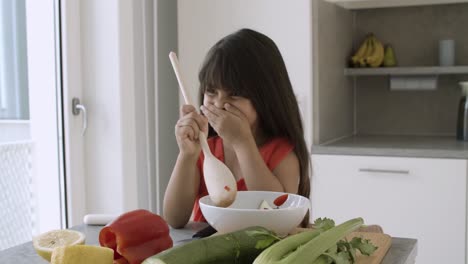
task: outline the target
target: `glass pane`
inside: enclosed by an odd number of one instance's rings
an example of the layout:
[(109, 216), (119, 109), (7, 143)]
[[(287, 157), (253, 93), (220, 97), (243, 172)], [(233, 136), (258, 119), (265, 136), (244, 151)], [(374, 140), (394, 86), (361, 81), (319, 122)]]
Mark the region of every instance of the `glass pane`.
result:
[[(45, 50), (35, 51), (27, 48), (34, 44), (27, 41), (38, 41), (34, 37), (29, 39), (32, 30), (38, 33), (36, 26), (31, 27), (28, 23), (28, 15), (32, 12), (25, 7), (28, 3), (24, 0), (0, 0), (0, 183), (0, 250), (31, 241), (32, 237), (47, 230), (43, 230), (42, 226), (47, 223), (60, 223), (61, 213), (54, 213), (47, 216), (49, 209), (60, 208), (60, 185), (55, 183), (59, 181), (59, 162), (63, 155), (59, 151), (59, 126), (57, 125), (60, 107), (56, 105), (48, 105), (42, 106), (40, 102), (46, 102), (45, 98), (53, 98), (56, 104), (57, 89), (54, 85), (50, 86), (42, 85), (43, 80), (54, 83), (57, 78), (55, 68), (55, 58), (50, 58), (38, 60), (39, 55), (50, 54)], [(47, 35), (52, 35), (49, 47), (55, 57), (55, 28), (52, 22), (50, 28), (42, 29), (41, 38), (45, 39)], [(37, 60), (44, 69), (52, 69), (53, 74), (44, 74), (30, 83), (31, 73), (37, 66)], [(40, 1), (45, 6), (50, 6), (47, 13), (42, 10), (34, 11), (35, 21), (41, 12), (43, 17), (50, 17), (49, 13), (53, 12), (54, 5)], [(54, 227), (60, 228), (60, 224), (54, 224)], [(44, 109), (54, 109), (45, 113)]]
[(29, 119), (28, 89), (27, 66), (26, 24), (25, 9), (25, 0), (0, 0), (0, 17), (1, 21), (0, 26), (0, 119)]

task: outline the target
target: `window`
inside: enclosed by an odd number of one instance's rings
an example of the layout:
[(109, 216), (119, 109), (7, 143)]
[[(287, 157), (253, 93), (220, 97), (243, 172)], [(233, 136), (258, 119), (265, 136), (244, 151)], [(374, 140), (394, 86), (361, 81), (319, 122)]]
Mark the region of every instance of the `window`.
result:
[(31, 1), (19, 0), (0, 0), (0, 199), (0, 250), (8, 248), (31, 240), (32, 236), (53, 229), (61, 228), (63, 212), (61, 190), (61, 163), (62, 157), (60, 139), (60, 119), (59, 94), (56, 61), (56, 7), (58, 0)]
[(2, 0), (0, 3), (0, 17), (1, 21), (0, 26), (0, 119), (20, 119), (25, 120), (29, 119), (28, 89), (27, 66), (27, 54), (25, 4), (25, 0)]

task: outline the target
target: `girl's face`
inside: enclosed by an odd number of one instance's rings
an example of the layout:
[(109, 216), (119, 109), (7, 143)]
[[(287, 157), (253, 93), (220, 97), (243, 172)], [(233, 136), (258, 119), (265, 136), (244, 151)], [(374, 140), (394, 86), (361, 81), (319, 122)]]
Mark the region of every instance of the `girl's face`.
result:
[(225, 103), (229, 103), (239, 109), (246, 117), (248, 121), (254, 135), (257, 127), (258, 121), (257, 113), (250, 100), (244, 97), (233, 95), (225, 90), (221, 89), (217, 89), (213, 90), (208, 90), (204, 93), (203, 104), (204, 106), (213, 105), (219, 109), (224, 109)]

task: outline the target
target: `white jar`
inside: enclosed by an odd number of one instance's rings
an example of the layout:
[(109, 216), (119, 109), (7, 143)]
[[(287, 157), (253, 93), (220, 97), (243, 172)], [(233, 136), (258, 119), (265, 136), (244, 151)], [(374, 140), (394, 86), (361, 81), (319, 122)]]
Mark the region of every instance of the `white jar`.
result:
[(455, 43), (453, 39), (446, 39), (444, 40), (440, 40), (439, 43), (439, 65), (442, 66), (454, 66), (455, 62)]

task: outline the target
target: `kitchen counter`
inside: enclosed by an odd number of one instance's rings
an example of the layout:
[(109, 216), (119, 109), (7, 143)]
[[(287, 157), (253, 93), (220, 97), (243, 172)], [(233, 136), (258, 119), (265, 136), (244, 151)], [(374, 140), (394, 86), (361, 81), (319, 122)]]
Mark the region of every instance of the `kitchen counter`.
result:
[(378, 156), (412, 157), (433, 158), (468, 159), (468, 141), (457, 141), (455, 137), (417, 136), (368, 136), (360, 135), (358, 136), (352, 136), (328, 143), (312, 146), (312, 154), (347, 155)]
[[(413, 264), (415, 261), (417, 250), (417, 239), (399, 238), (393, 238), (391, 247), (387, 253), (382, 263), (383, 264)], [(5, 264), (46, 264), (49, 263), (36, 254), (32, 245), (32, 241), (24, 244), (4, 250), (0, 252), (0, 263)], [(195, 232), (207, 226), (206, 223), (190, 223), (183, 229), (171, 229), (170, 233), (175, 245), (183, 242), (182, 240), (190, 239)], [(81, 231), (86, 234), (86, 244), (99, 245), (98, 238), (99, 232), (103, 226), (80, 225), (72, 228), (72, 229)]]

